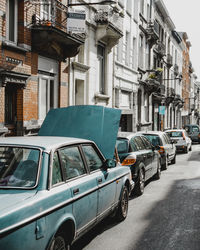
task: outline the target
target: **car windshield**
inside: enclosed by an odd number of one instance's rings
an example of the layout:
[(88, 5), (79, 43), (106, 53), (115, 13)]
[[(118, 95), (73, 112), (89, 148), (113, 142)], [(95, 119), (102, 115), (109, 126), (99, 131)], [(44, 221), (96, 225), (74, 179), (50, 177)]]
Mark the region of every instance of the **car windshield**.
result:
[(120, 139), (118, 138), (116, 142), (116, 145), (118, 153), (128, 153), (129, 145), (129, 144), (127, 139), (122, 139), (124, 138)]
[(170, 131), (172, 132), (167, 132), (170, 137), (183, 137), (182, 131)]
[(147, 137), (153, 146), (157, 146), (160, 145), (161, 147), (162, 143), (160, 137), (157, 135), (145, 134), (145, 137)]
[(9, 187), (16, 188), (27, 188), (34, 187), (36, 184), (38, 169), (39, 162), (40, 150), (36, 149), (24, 148), (18, 147), (4, 146), (0, 146), (0, 188), (5, 188)]

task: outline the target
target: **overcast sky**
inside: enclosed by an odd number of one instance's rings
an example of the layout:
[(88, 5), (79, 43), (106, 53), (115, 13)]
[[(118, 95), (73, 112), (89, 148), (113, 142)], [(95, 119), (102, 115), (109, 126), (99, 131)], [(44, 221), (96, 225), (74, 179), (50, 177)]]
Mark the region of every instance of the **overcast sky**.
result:
[(163, 0), (172, 20), (174, 23), (176, 27), (176, 31), (180, 31), (185, 32), (188, 34), (188, 39), (191, 43), (192, 44), (190, 56), (191, 56), (191, 60), (195, 73), (198, 77), (198, 80), (200, 80), (200, 30), (199, 26), (200, 20), (200, 0)]

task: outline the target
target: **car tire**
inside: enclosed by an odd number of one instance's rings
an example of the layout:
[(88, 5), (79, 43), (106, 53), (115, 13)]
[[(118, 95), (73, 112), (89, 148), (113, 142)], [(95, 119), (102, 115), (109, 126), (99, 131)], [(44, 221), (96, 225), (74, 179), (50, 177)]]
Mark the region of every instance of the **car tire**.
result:
[(184, 149), (184, 153), (186, 153), (187, 155), (188, 151), (188, 147), (186, 146)]
[(136, 195), (140, 196), (141, 195), (144, 193), (145, 180), (144, 171), (143, 169), (140, 169), (138, 175), (138, 180), (135, 187), (135, 191)]
[(154, 175), (154, 179), (157, 180), (159, 180), (161, 177), (161, 166), (160, 161), (158, 161), (158, 165), (156, 174)]
[(129, 195), (128, 188), (125, 186), (124, 185), (119, 203), (115, 217), (117, 221), (120, 221), (118, 222), (125, 220), (127, 216), (128, 210)]
[(70, 244), (68, 243), (67, 242), (65, 238), (67, 237), (65, 236), (64, 232), (60, 231), (62, 232), (58, 232), (54, 237), (49, 248), (47, 249), (52, 250), (70, 250)]
[(161, 166), (163, 170), (167, 170), (168, 166), (168, 157), (166, 155), (165, 162), (165, 163), (161, 165), (163, 166)]
[(176, 155), (175, 153), (173, 160), (172, 158), (171, 164), (175, 164), (176, 162)]

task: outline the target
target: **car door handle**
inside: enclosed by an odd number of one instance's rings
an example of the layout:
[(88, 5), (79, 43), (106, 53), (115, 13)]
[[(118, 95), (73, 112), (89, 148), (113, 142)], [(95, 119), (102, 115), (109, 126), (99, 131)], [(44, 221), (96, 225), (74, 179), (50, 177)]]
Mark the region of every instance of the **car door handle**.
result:
[(76, 195), (79, 193), (79, 188), (73, 190), (73, 194)]
[(102, 183), (102, 178), (99, 178), (98, 180), (98, 184)]

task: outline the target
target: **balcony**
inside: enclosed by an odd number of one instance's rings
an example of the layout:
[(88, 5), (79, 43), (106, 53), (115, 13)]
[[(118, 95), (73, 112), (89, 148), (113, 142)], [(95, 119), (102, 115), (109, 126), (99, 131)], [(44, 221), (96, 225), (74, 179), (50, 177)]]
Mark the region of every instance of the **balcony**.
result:
[(145, 87), (145, 91), (150, 95), (153, 93), (160, 93), (160, 86), (161, 86), (160, 82), (155, 79), (149, 79), (144, 82), (142, 83), (146, 86), (143, 87)]
[(65, 61), (66, 58), (73, 57), (78, 54), (80, 45), (84, 44), (84, 34), (69, 34), (67, 31), (67, 19), (68, 7), (64, 5), (58, 0), (50, 1), (32, 1), (30, 0), (26, 2), (27, 6), (26, 11), (27, 17), (31, 16), (32, 18), (31, 28), (32, 42), (32, 50), (42, 55), (50, 57), (59, 61)]
[(147, 33), (147, 39), (150, 44), (153, 45), (156, 43), (159, 38), (159, 26), (157, 22), (153, 21), (153, 22), (151, 21), (149, 22), (148, 22), (146, 31)]
[(168, 105), (174, 101), (175, 99), (175, 95), (176, 97), (174, 88), (169, 88), (168, 86), (167, 91), (167, 95), (165, 99), (165, 100), (166, 105)]
[(117, 44), (119, 40), (123, 35), (123, 17), (118, 14), (112, 7), (108, 7), (108, 8), (100, 10), (95, 14), (95, 21), (97, 25), (96, 38), (96, 42), (101, 41), (105, 42), (106, 43), (109, 50), (110, 50)]
[(160, 41), (158, 41), (156, 47), (155, 45), (155, 49), (159, 57), (161, 58), (165, 56), (166, 52), (165, 44), (164, 44)]
[(166, 63), (168, 68), (171, 68), (173, 64), (173, 58), (171, 54), (167, 54)]

